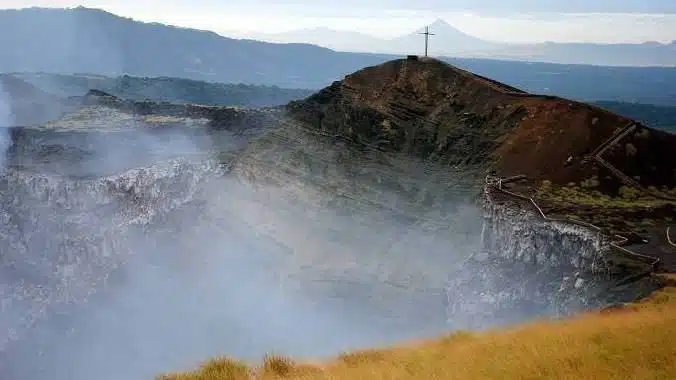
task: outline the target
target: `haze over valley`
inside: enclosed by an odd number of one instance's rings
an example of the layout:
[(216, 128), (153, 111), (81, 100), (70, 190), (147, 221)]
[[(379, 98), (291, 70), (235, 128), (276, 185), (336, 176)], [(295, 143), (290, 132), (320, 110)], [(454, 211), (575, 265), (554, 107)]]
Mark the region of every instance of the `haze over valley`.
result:
[[(474, 22), (530, 23), (543, 39), (558, 36), (556, 26), (569, 19), (572, 34), (596, 12), (599, 25), (643, 22), (654, 26), (634, 35), (620, 29), (612, 41), (604, 31), (590, 36), (602, 42), (526, 41), (524, 31), (505, 29), (505, 40), (473, 35), (443, 20), (465, 13), (434, 2), (439, 17), (399, 4), (303, 4), (306, 13), (292, 12), (294, 4), (259, 3), (260, 14), (251, 13), (248, 4), (170, 1), (150, 13), (147, 2), (122, 0), (109, 8), (95, 1), (78, 7), (65, 1), (30, 4), (9, 0), (13, 9), (0, 9), (0, 378), (10, 380), (147, 380), (168, 372), (191, 371), (211, 357), (202, 372), (169, 375), (162, 380), (243, 380), (272, 378), (432, 378), (441, 373), (473, 378), (517, 378), (552, 372), (568, 378), (591, 378), (600, 359), (609, 378), (632, 378), (637, 372), (668, 379), (671, 367), (672, 341), (671, 314), (676, 254), (676, 45), (667, 38), (673, 29), (654, 15), (672, 16), (671, 2), (637, 7), (607, 2), (602, 10), (573, 1), (565, 10), (543, 1), (517, 15), (488, 0), (465, 16)], [(587, 330), (569, 341), (611, 356), (589, 354), (551, 359), (549, 348), (538, 355), (510, 348), (529, 340), (509, 337), (507, 345), (484, 331), (592, 312)], [(430, 57), (421, 56), (423, 27), (431, 27)], [(388, 347), (428, 339), (435, 348), (395, 349)], [(496, 357), (460, 368), (456, 365), (483, 352)], [(553, 352), (564, 356), (578, 346), (556, 340)], [(245, 30), (246, 13), (260, 19), (259, 30)], [(623, 315), (648, 315), (639, 328), (625, 321)], [(600, 308), (616, 325), (612, 328), (592, 317)], [(402, 21), (397, 28), (373, 21), (379, 15)], [(535, 327), (546, 337), (563, 337), (555, 327)], [(617, 342), (607, 334), (618, 334), (647, 342)], [(629, 358), (650, 354), (650, 365)], [(511, 356), (522, 373), (511, 373)], [(660, 43), (635, 41), (660, 36)], [(224, 32), (236, 27), (241, 38)]]

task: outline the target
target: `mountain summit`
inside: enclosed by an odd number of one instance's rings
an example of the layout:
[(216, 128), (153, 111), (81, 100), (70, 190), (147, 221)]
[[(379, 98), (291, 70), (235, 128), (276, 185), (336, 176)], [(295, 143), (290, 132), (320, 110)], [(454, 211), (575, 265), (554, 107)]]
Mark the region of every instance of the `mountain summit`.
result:
[[(559, 219), (581, 221), (593, 224), (610, 237), (620, 236), (620, 245), (632, 240), (640, 245), (635, 249), (648, 255), (659, 255), (665, 268), (676, 270), (673, 247), (664, 236), (676, 212), (676, 134), (651, 128), (598, 107), (554, 96), (535, 95), (430, 58), (411, 57), (366, 68), (350, 75), (305, 100), (289, 103), (288, 113), (303, 124), (329, 135), (339, 136), (372, 150), (407, 159), (414, 156), (430, 164), (441, 163), (450, 171), (457, 170), (475, 175), (480, 182), (487, 176), (522, 179), (518, 183), (500, 184), (500, 188), (515, 191), (525, 199), (536, 199), (539, 213)], [(620, 272), (625, 265), (646, 268), (627, 257), (613, 261)]]
[(629, 177), (640, 176), (641, 186), (676, 188), (676, 135), (643, 126), (629, 119), (590, 105), (554, 96), (534, 95), (491, 79), (480, 76), (432, 58), (396, 60), (363, 69), (346, 77), (303, 101), (292, 102), (289, 106), (290, 113), (300, 120), (329, 132), (345, 135), (354, 140), (377, 146), (382, 150), (411, 153), (425, 159), (439, 159), (455, 165), (459, 164), (491, 167), (503, 176), (524, 174), (532, 178), (563, 184), (584, 180), (595, 176), (608, 191), (616, 191), (619, 183), (601, 167), (589, 163), (589, 155), (617, 132), (632, 126), (622, 144), (612, 149), (613, 155), (607, 159), (620, 170), (627, 172)]
[[(440, 18), (428, 25), (430, 33), (435, 34), (430, 39), (430, 46), (432, 51), (441, 52), (444, 54), (462, 54), (489, 50), (501, 46), (501, 44), (480, 39), (465, 33)], [(423, 45), (424, 36), (419, 35), (425, 31), (425, 27), (421, 27), (413, 32), (387, 41), (387, 46), (390, 51), (402, 53), (405, 52), (416, 51), (415, 47)]]

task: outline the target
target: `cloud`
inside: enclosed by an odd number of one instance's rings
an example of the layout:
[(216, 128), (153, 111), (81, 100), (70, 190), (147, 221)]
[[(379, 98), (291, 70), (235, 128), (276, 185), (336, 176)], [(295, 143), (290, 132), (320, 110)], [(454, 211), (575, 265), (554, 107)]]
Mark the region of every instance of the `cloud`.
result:
[[(603, 0), (592, 2), (573, 0), (564, 2), (525, 0), (458, 0), (451, 3), (439, 0), (433, 0), (422, 6), (400, 0), (390, 1), (378, 0), (366, 3), (349, 0), (338, 3), (326, 0), (277, 2), (270, 0), (262, 0), (254, 4), (238, 0), (226, 3), (210, 0), (189, 2), (182, 0), (169, 0), (161, 3), (161, 12), (157, 11), (159, 4), (157, 0), (93, 0), (81, 2), (84, 6), (101, 7), (117, 14), (142, 21), (166, 23), (179, 26), (211, 30), (230, 37), (260, 38), (260, 33), (279, 33), (293, 30), (323, 27), (339, 30), (357, 31), (379, 37), (388, 38), (408, 33), (438, 18), (443, 18), (464, 32), (487, 40), (529, 43), (547, 41), (570, 42), (643, 42), (648, 41), (671, 42), (676, 34), (676, 1), (655, 1), (647, 2), (631, 1), (619, 2)], [(67, 6), (77, 5), (69, 0), (40, 0), (30, 3), (25, 0), (6, 0), (1, 7), (16, 7), (36, 5)]]

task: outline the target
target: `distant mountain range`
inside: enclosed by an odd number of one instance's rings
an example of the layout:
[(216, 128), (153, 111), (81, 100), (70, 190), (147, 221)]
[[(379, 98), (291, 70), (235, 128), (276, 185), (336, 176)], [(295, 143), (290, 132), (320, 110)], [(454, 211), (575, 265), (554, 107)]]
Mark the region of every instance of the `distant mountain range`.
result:
[(676, 134), (676, 106), (660, 106), (656, 105), (632, 103), (608, 101), (599, 101), (593, 103), (598, 106), (607, 109), (620, 115), (634, 119), (652, 127), (669, 131)]
[[(71, 111), (82, 105), (84, 95), (92, 92), (109, 94), (125, 100), (137, 101), (168, 102), (176, 104), (186, 103), (206, 105), (219, 105), (254, 108), (279, 106), (311, 95), (314, 90), (281, 88), (274, 86), (265, 86), (213, 83), (179, 78), (159, 77), (155, 78), (126, 76), (110, 77), (100, 75), (29, 73), (17, 73), (13, 74), (0, 74), (0, 97), (0, 128), (11, 124), (22, 125), (34, 125), (59, 118), (65, 112)], [(3, 118), (2, 109), (8, 111), (9, 119)]]
[(314, 90), (281, 88), (274, 86), (214, 83), (188, 79), (165, 77), (136, 77), (125, 75), (117, 77), (109, 77), (101, 75), (29, 73), (16, 73), (11, 75), (0, 75), (0, 84), (2, 77), (6, 77), (19, 79), (25, 83), (25, 87), (29, 84), (47, 93), (62, 97), (81, 96), (93, 89), (105, 92), (120, 98), (138, 101), (149, 100), (159, 102), (184, 103), (193, 103), (207, 105), (218, 105), (252, 107), (266, 107), (283, 105), (291, 101), (311, 95)]
[(319, 88), (345, 74), (365, 66), (379, 64), (393, 57), (387, 56), (340, 53), (311, 44), (275, 44), (256, 41), (227, 38), (213, 32), (169, 26), (156, 23), (142, 23), (101, 10), (79, 7), (72, 9), (32, 8), (17, 10), (0, 10), (0, 72), (30, 72), (93, 73), (110, 75), (159, 76), (179, 77), (219, 82), (276, 85), (293, 88)]
[[(224, 37), (212, 32), (137, 21), (117, 16), (106, 11), (80, 7), (72, 9), (33, 8), (18, 10), (0, 10), (0, 72), (90, 73), (111, 76), (127, 75), (141, 77), (173, 77), (212, 82), (275, 85), (279, 87), (313, 89), (324, 87), (352, 72), (397, 58), (402, 55), (341, 52), (310, 44), (288, 43), (274, 43)], [(607, 100), (669, 105), (676, 105), (676, 67), (608, 67), (588, 65), (571, 65), (454, 57), (440, 57), (456, 66), (511, 85), (532, 93), (553, 94), (584, 101)], [(432, 25), (432, 32), (437, 33), (432, 42), (432, 53), (442, 42), (449, 46), (477, 46), (492, 47), (492, 43), (478, 40), (438, 21)], [(422, 35), (409, 35), (392, 42), (403, 53), (418, 53), (422, 48)], [(415, 48), (407, 52), (406, 43), (418, 43)], [(645, 49), (662, 49), (646, 43)], [(589, 56), (604, 49), (590, 49)], [(352, 41), (359, 36), (350, 34)]]
[[(258, 33), (252, 37), (265, 41), (281, 43), (302, 42), (326, 47), (340, 51), (398, 54), (423, 54), (424, 38), (420, 33), (424, 32), (425, 27), (392, 39), (382, 39), (358, 32), (348, 31), (338, 31), (323, 27), (319, 28), (306, 29), (274, 34)], [(502, 48), (509, 45), (484, 40), (468, 35), (442, 20), (438, 20), (428, 26), (431, 33), (435, 35), (430, 37), (430, 51), (437, 55), (470, 55)]]
[[(516, 44), (482, 40), (467, 34), (454, 27), (443, 20), (437, 20), (428, 26), (434, 35), (430, 37), (430, 52), (436, 56), (455, 56), (481, 58), (506, 59), (534, 61), (554, 63), (632, 66), (676, 66), (676, 41), (666, 44), (651, 42), (636, 44), (625, 43), (611, 44), (585, 43), (561, 43), (551, 42), (531, 44)], [(307, 29), (275, 34), (256, 34), (256, 38), (266, 41), (284, 43), (297, 42), (310, 43), (342, 51), (400, 54), (415, 53), (422, 53), (424, 43), (423, 36), (419, 34), (425, 29), (423, 27), (415, 31), (392, 39), (381, 39), (355, 32), (333, 30), (326, 28)]]

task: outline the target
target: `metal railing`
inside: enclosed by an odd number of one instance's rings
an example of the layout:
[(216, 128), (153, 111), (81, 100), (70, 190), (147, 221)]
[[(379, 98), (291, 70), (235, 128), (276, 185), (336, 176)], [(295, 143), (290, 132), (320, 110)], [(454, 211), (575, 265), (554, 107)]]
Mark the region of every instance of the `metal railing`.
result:
[[(521, 174), (519, 176), (510, 177), (505, 179), (497, 177), (486, 176), (486, 191), (488, 194), (488, 187), (493, 187), (499, 192), (510, 197), (526, 202), (533, 206), (539, 216), (543, 221), (573, 224), (596, 231), (599, 235), (604, 233), (602, 228), (587, 222), (566, 218), (553, 218), (547, 216), (533, 198), (529, 197), (504, 189), (502, 184), (527, 178)], [(611, 240), (609, 244), (612, 248), (638, 259), (648, 260), (651, 268), (651, 273), (656, 271), (658, 264), (662, 261), (658, 257), (640, 254), (620, 246), (628, 243), (628, 238), (616, 234), (612, 236), (615, 240)]]

